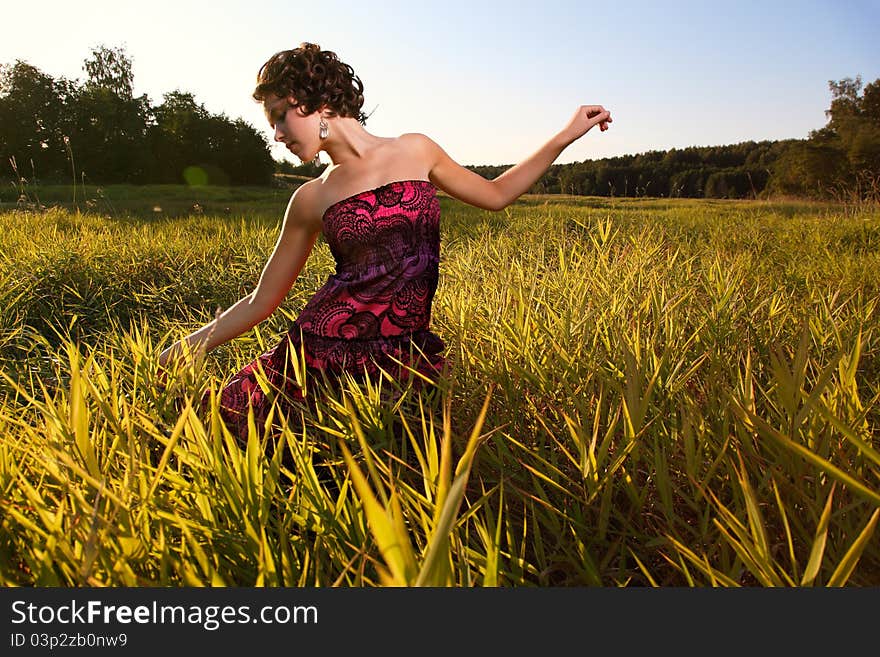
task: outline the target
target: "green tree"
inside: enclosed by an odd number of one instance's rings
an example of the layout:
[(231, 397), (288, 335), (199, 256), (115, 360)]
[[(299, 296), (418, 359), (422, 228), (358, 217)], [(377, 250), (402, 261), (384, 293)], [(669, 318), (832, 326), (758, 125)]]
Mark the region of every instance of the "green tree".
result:
[(90, 58), (84, 61), (83, 67), (89, 77), (78, 91), (71, 109), (75, 125), (70, 134), (71, 147), (80, 172), (88, 180), (97, 182), (146, 181), (150, 168), (146, 136), (151, 107), (147, 96), (133, 97), (133, 85), (132, 62), (122, 49), (113, 49), (101, 46), (92, 50)]
[(153, 175), (155, 179), (169, 183), (210, 184), (246, 184), (263, 185), (271, 183), (274, 166), (268, 144), (262, 134), (241, 119), (233, 121), (224, 115), (212, 115), (191, 93), (178, 90), (164, 94), (162, 104), (155, 108), (155, 125), (151, 127), (149, 141), (156, 165)]
[(836, 139), (831, 142), (845, 154), (848, 164), (847, 176), (852, 185), (862, 185), (866, 181), (880, 182), (880, 79), (876, 80), (865, 87), (864, 93), (860, 95), (861, 79), (858, 75), (855, 80), (848, 78), (838, 82), (828, 81), (833, 97), (830, 108), (826, 113), (829, 117), (828, 127)]
[(155, 168), (152, 174), (154, 180), (165, 183), (185, 183), (185, 173), (189, 167), (203, 166), (210, 157), (206, 129), (210, 114), (203, 105), (197, 103), (192, 93), (176, 90), (163, 94), (163, 103), (154, 109), (155, 125), (151, 127), (149, 137), (150, 148), (154, 158)]
[(241, 185), (247, 184), (258, 185), (268, 184), (272, 181), (274, 168), (269, 145), (262, 134), (245, 121), (239, 119), (232, 122), (231, 142), (226, 148), (223, 157), (233, 183)]
[(864, 87), (863, 94), (861, 100), (861, 114), (867, 119), (879, 125), (880, 125), (880, 78)]
[(880, 78), (865, 86), (863, 94), (861, 76), (827, 81), (831, 97), (830, 107), (826, 111), (827, 125), (811, 132), (807, 141), (787, 145), (773, 167), (770, 189), (777, 193), (804, 195), (812, 197), (844, 196), (875, 194), (880, 184)]
[(836, 146), (810, 141), (803, 141), (791, 145), (776, 161), (771, 182), (772, 192), (786, 195), (819, 198), (827, 197), (847, 181), (848, 165), (845, 154)]
[(0, 165), (7, 174), (13, 175), (9, 159), (15, 158), (19, 175), (28, 178), (35, 176), (45, 180), (62, 177), (69, 169), (64, 137), (70, 132), (69, 110), (75, 85), (63, 78), (57, 80), (26, 62), (18, 60), (13, 64), (0, 66), (0, 159)]
[(828, 127), (833, 131), (839, 131), (841, 124), (851, 117), (859, 116), (861, 112), (861, 99), (859, 94), (862, 84), (861, 76), (854, 78), (845, 78), (839, 81), (829, 80), (828, 83), (832, 96), (831, 106), (825, 113), (829, 121)]
[(108, 91), (122, 100), (131, 100), (133, 96), (133, 80), (132, 61), (122, 48), (111, 48), (101, 45), (92, 49), (90, 57), (84, 61), (83, 67), (88, 76), (87, 87), (103, 89)]

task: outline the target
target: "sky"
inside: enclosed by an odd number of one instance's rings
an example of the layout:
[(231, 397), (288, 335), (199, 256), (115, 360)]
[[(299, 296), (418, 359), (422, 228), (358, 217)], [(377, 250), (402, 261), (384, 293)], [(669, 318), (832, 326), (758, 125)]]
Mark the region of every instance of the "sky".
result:
[[(880, 78), (880, 0), (670, 2), (624, 1), (603, 4), (574, 1), (489, 2), (452, 0), (442, 2), (282, 0), (192, 2), (157, 0), (146, 3), (94, 0), (18, 2), (3, 7), (0, 65), (23, 60), (56, 78), (85, 79), (82, 64), (94, 47), (124, 48), (133, 63), (135, 94), (147, 94), (156, 105), (169, 90), (189, 91), (211, 112), (246, 120), (272, 140), (261, 106), (251, 98), (257, 70), (271, 55), (309, 41), (335, 52), (363, 80), (368, 132), (385, 137), (416, 131), (428, 135), (462, 165), (514, 164), (529, 156), (564, 126), (580, 105), (599, 104), (610, 110), (614, 121), (606, 133), (595, 129), (563, 151), (557, 164), (674, 148), (805, 137), (827, 122), (824, 112), (830, 105), (829, 81), (860, 75), (865, 84)], [(276, 158), (298, 161), (277, 144), (272, 151)]]

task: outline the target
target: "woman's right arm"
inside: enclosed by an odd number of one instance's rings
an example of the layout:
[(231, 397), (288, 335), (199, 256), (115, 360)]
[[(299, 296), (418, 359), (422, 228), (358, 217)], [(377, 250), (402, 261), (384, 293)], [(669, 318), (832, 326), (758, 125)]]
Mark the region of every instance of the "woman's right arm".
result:
[(196, 331), (176, 342), (161, 353), (159, 359), (160, 365), (165, 366), (168, 361), (183, 356), (187, 350), (192, 355), (204, 354), (249, 330), (271, 315), (280, 304), (300, 273), (320, 234), (321, 224), (315, 221), (309, 197), (308, 182), (296, 190), (289, 201), (278, 240), (263, 270), (258, 283), (253, 292), (240, 300)]

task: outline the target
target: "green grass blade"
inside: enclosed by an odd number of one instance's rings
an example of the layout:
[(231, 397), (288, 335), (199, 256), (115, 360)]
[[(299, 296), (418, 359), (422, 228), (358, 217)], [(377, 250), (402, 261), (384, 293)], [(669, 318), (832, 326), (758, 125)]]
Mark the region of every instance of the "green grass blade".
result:
[(872, 537), (880, 516), (880, 509), (876, 509), (872, 515), (869, 521), (848, 550), (829, 579), (828, 586), (840, 587), (844, 586), (854, 571), (859, 560)]

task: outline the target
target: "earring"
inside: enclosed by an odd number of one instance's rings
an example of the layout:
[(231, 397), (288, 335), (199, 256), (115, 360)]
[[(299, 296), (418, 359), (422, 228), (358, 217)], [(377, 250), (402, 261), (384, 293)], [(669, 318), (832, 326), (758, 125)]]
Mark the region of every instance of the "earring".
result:
[(312, 164), (316, 167), (320, 166), (321, 164), (319, 153), (316, 153), (316, 154), (312, 161)]
[(325, 120), (321, 117), (319, 125), (319, 137), (322, 139), (326, 139), (329, 134), (329, 126)]

